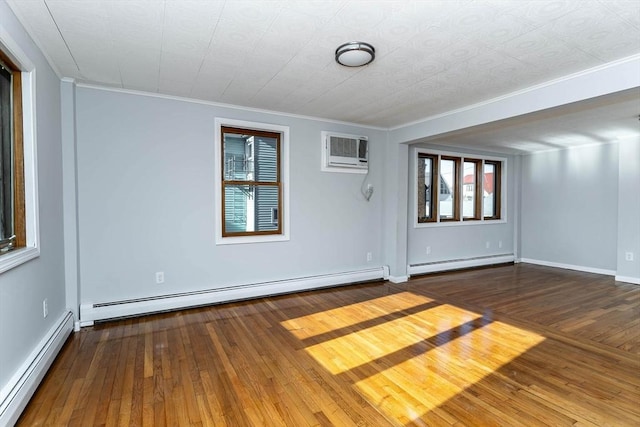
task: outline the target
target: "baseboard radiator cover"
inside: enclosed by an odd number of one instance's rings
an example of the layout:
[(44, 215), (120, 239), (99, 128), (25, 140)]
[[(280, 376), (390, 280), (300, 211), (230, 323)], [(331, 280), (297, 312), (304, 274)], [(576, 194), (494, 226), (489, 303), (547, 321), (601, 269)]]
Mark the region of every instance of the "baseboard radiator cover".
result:
[(514, 254), (502, 254), (500, 255), (486, 256), (433, 262), (429, 263), (413, 264), (408, 266), (408, 273), (410, 276), (438, 272), (485, 266), (492, 265), (510, 263), (516, 262)]
[(213, 289), (157, 296), (144, 298), (93, 304), (80, 304), (80, 326), (91, 326), (96, 321), (113, 319), (214, 304), (269, 296), (357, 283), (389, 278), (389, 270), (387, 266), (355, 271), (298, 278), (242, 285)]
[(48, 332), (5, 386), (0, 391), (0, 426), (9, 426), (14, 425), (58, 354), (74, 327), (74, 320), (71, 312), (65, 312)]

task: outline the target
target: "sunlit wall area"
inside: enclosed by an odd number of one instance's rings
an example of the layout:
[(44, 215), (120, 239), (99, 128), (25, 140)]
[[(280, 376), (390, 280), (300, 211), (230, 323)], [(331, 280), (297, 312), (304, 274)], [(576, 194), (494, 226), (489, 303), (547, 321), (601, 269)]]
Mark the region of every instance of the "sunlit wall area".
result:
[[(614, 141), (604, 144), (584, 146), (529, 154), (522, 157), (521, 228), (522, 259), (614, 275), (617, 268), (618, 244), (618, 213), (621, 207), (619, 192), (619, 144)], [(620, 183), (626, 185), (626, 177)]]

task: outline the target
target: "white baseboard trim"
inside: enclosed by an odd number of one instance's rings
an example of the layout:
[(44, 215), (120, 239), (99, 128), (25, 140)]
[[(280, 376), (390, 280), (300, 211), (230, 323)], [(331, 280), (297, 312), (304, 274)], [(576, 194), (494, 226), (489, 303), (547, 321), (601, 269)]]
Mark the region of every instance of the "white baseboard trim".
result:
[(526, 258), (521, 258), (520, 261), (526, 263), (557, 268), (566, 269), (591, 273), (611, 276), (615, 276), (615, 271), (611, 270), (582, 266), (560, 263), (546, 261)]
[(38, 386), (73, 329), (73, 316), (70, 311), (61, 316), (20, 367), (5, 386), (0, 391), (0, 426), (7, 426), (14, 425)]
[(391, 282), (395, 284), (407, 282), (409, 280), (409, 276), (405, 275), (406, 276), (389, 276), (388, 279)]
[(96, 304), (80, 304), (80, 326), (91, 326), (95, 321), (146, 314), (192, 307), (268, 296), (336, 286), (387, 278), (390, 272), (387, 266), (370, 269), (269, 282), (242, 285), (230, 287), (137, 299)]
[(505, 255), (500, 255), (453, 260), (411, 265), (408, 266), (408, 270), (409, 276), (437, 272), (484, 266), (514, 262), (515, 258), (513, 254), (503, 254)]
[(615, 281), (617, 281), (634, 284), (639, 285), (640, 285), (640, 278), (636, 277), (624, 276), (615, 275)]

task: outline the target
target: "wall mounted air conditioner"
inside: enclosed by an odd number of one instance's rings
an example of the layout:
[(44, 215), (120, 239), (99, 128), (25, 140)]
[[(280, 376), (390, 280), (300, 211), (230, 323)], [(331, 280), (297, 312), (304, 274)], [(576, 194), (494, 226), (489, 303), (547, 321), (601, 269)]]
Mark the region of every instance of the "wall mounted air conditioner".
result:
[(322, 144), (322, 170), (327, 171), (361, 173), (366, 173), (368, 169), (368, 137), (324, 131), (321, 132)]

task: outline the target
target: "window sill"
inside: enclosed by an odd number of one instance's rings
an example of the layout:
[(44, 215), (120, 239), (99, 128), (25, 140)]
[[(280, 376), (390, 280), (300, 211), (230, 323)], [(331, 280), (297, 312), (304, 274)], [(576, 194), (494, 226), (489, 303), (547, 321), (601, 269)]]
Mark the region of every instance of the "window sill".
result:
[(35, 247), (25, 247), (27, 248), (22, 248), (11, 251), (4, 254), (0, 255), (0, 273), (5, 272), (22, 264), (32, 259), (39, 257), (40, 253), (39, 248)]
[(448, 221), (434, 222), (418, 223), (414, 223), (414, 228), (446, 227), (451, 226), (472, 226), (483, 225), (504, 224), (508, 223), (506, 219), (498, 219), (494, 220), (468, 220)]
[(216, 245), (243, 244), (257, 243), (280, 242), (289, 240), (289, 236), (286, 234), (277, 234), (275, 235), (259, 235), (245, 236), (223, 237), (218, 236), (216, 239)]

